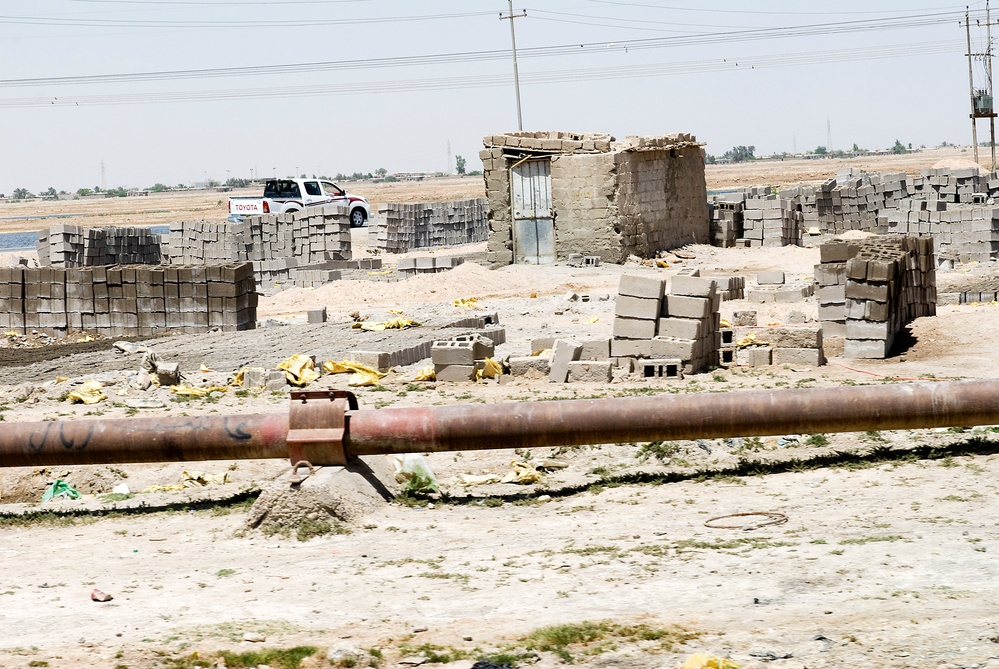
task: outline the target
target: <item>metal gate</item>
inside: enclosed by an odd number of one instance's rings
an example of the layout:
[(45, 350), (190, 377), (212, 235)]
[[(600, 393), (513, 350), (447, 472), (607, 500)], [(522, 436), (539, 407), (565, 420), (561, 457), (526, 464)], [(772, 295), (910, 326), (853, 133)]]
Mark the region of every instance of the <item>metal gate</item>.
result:
[(515, 164), (511, 169), (510, 177), (512, 194), (514, 258), (515, 263), (538, 264), (553, 264), (556, 260), (554, 223), (551, 193), (551, 164), (549, 158), (530, 160)]

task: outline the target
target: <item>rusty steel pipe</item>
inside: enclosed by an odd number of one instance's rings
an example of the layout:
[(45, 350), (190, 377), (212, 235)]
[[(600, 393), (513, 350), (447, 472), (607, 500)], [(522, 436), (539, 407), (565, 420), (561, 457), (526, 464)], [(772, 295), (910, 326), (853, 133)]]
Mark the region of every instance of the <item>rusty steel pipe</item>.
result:
[(347, 449), (352, 455), (391, 453), (519, 448), (665, 440), (867, 431), (999, 424), (999, 380), (802, 389), (748, 391), (632, 398), (525, 402), (486, 405), (385, 409), (348, 414)]
[(343, 444), (330, 445), (332, 430), (321, 430), (314, 414), (298, 425), (296, 441), (289, 450), (289, 430), (293, 428), (287, 415), (254, 415), (181, 417), (0, 424), (0, 466), (284, 458), (303, 452), (312, 464), (340, 464), (345, 456), (395, 453), (519, 448), (662, 440), (924, 428), (999, 424), (999, 380), (755, 391), (626, 398), (343, 411), (345, 400), (315, 401), (314, 410), (328, 417), (338, 410)]

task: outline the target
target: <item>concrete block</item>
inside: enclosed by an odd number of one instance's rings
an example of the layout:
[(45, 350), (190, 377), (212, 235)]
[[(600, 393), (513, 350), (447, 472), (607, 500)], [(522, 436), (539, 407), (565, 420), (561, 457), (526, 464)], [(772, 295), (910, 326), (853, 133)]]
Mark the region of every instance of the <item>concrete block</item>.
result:
[(657, 277), (642, 276), (625, 274), (621, 276), (621, 280), (619, 286), (619, 294), (635, 297), (662, 299), (665, 288), (665, 281)]
[[(657, 321), (616, 317), (614, 322), (613, 335), (615, 339), (650, 339), (656, 335)], [(690, 299), (698, 299), (696, 298), (687, 298)]]
[(390, 355), (388, 352), (355, 350), (349, 351), (345, 354), (345, 359), (359, 363), (375, 369), (380, 372), (387, 372), (390, 368)]
[(774, 348), (810, 348), (817, 349), (822, 347), (822, 328), (817, 326), (809, 326), (807, 327), (779, 327), (757, 328), (751, 331), (755, 334), (757, 343), (768, 344)]
[(891, 326), (891, 322), (877, 322), (849, 319), (846, 323), (846, 338), (854, 340), (864, 339), (871, 340), (888, 340), (894, 336), (895, 331)]
[(637, 340), (615, 339), (611, 341), (611, 355), (615, 358), (647, 358), (651, 357), (651, 338), (649, 339)]
[(651, 320), (657, 319), (661, 308), (661, 300), (654, 298), (644, 298), (625, 295), (618, 295), (616, 299), (615, 314), (619, 317)]
[(577, 342), (568, 340), (557, 340), (555, 343), (554, 354), (549, 375), (550, 380), (557, 383), (565, 383), (568, 377), (569, 367), (569, 363), (578, 360), (583, 348), (581, 344)]
[(435, 377), (438, 382), (465, 382), (474, 380), (476, 367), (473, 365), (435, 365)]
[(769, 347), (759, 346), (752, 346), (735, 350), (735, 362), (737, 365), (754, 367), (769, 366), (772, 360), (772, 351)]
[(707, 318), (712, 311), (712, 299), (708, 298), (691, 297), (672, 295), (667, 295), (664, 300), (663, 312), (662, 316), (698, 319)]
[(772, 364), (777, 365), (787, 364), (794, 366), (798, 366), (817, 367), (825, 364), (825, 360), (822, 348), (787, 348), (775, 347), (772, 351)]
[(644, 378), (660, 378), (683, 379), (683, 365), (681, 360), (677, 359), (651, 359), (649, 360), (639, 360), (636, 364), (638, 373)]
[(609, 360), (603, 361), (581, 361), (571, 361), (568, 365), (568, 381), (571, 383), (575, 382), (586, 383), (606, 383), (612, 380), (612, 364)]
[(509, 360), (510, 372), (512, 376), (524, 376), (528, 374), (530, 370), (534, 370), (538, 375), (549, 376), (551, 369), (551, 358), (547, 356), (527, 356), (523, 357), (511, 357)]
[(850, 359), (882, 359), (887, 357), (890, 350), (890, 345), (887, 341), (878, 339), (867, 339), (861, 340), (847, 338), (844, 343), (844, 348), (843, 357)]
[[(657, 335), (661, 337), (670, 337), (684, 339), (697, 339), (702, 337), (708, 328), (706, 320), (684, 318), (666, 317), (659, 319), (658, 326)], [(673, 356), (661, 356), (664, 357), (675, 357)]]
[(685, 339), (670, 337), (657, 337), (652, 340), (651, 355), (655, 358), (674, 358), (686, 361), (692, 360), (698, 357), (698, 340), (694, 339)]
[(585, 361), (600, 361), (610, 359), (611, 339), (605, 339), (582, 341), (583, 348), (579, 359)]
[(493, 357), (495, 353), (495, 344), (493, 340), (486, 335), (475, 333), (464, 334), (453, 337), (451, 341), (462, 343), (471, 343), (473, 351), (473, 359), (478, 360), (488, 357)]
[(535, 338), (531, 340), (531, 353), (535, 353), (544, 350), (553, 350), (554, 348), (555, 338)]
[(310, 324), (318, 324), (327, 322), (327, 311), (326, 306), (318, 309), (312, 309), (307, 312), (307, 322)]
[(733, 316), (733, 326), (757, 326), (757, 311), (736, 311)]
[(717, 283), (713, 279), (690, 276), (677, 275), (672, 278), (669, 287), (669, 294), (674, 295), (696, 297), (713, 297), (717, 292)]
[(477, 358), (474, 351), (475, 343), (471, 341), (461, 341), (447, 340), (433, 342), (431, 350), (431, 358), (435, 366), (460, 365), (473, 365)]
[(166, 387), (180, 384), (181, 380), (181, 375), (178, 363), (169, 363), (157, 362), (156, 369), (157, 379), (161, 387)]
[(785, 283), (785, 273), (782, 271), (764, 271), (757, 274), (757, 283), (760, 285), (779, 285)]

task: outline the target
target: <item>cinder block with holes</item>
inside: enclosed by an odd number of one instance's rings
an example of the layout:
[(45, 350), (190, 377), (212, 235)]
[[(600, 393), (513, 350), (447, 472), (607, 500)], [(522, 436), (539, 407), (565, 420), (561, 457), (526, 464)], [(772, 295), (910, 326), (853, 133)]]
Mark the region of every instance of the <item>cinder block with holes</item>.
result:
[(637, 370), (643, 378), (660, 378), (683, 379), (683, 374), (682, 370), (683, 366), (682, 361), (678, 359), (651, 359), (637, 361)]

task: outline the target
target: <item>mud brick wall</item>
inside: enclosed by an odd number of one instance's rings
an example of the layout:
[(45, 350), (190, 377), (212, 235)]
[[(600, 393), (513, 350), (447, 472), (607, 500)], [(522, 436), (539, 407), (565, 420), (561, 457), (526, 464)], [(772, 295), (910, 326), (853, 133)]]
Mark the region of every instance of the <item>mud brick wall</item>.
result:
[(151, 336), (163, 331), (200, 332), (216, 327), (229, 331), (255, 328), (257, 300), (256, 285), (250, 263), (237, 263), (221, 266), (101, 266), (90, 268), (0, 268), (0, 326), (23, 333), (40, 330), (59, 337), (70, 331), (86, 331), (109, 336)]
[(161, 236), (152, 234), (149, 228), (133, 227), (114, 227), (92, 228), (61, 224), (40, 232), (36, 246), (40, 265), (56, 267), (84, 267), (115, 264), (160, 264), (162, 257)]
[[(844, 356), (850, 358), (884, 358), (889, 354), (897, 333), (916, 317), (936, 315), (936, 295), (934, 245), (932, 236), (911, 236), (871, 237), (857, 242), (832, 241), (820, 247), (822, 263), (815, 268), (815, 274), (820, 286), (820, 317), (826, 330), (828, 320), (832, 325), (825, 333), (830, 334), (842, 330), (846, 338)], [(838, 297), (842, 293), (843, 305), (827, 300)]]
[[(615, 228), (619, 217), (618, 199), (619, 177), (614, 153), (553, 155), (551, 166), (553, 206), (557, 215), (555, 220), (556, 252), (561, 256), (585, 251), (585, 255), (599, 256), (602, 260), (610, 262), (621, 262), (623, 235)], [(563, 248), (569, 253), (559, 253)]]
[(601, 257), (603, 261), (620, 263), (632, 254), (650, 258), (658, 252), (690, 243), (706, 243), (709, 237), (709, 221), (702, 149), (693, 136), (683, 133), (652, 137), (628, 137), (619, 142), (609, 135), (550, 132), (527, 133), (523, 132), (485, 137), (482, 158), (489, 210), (489, 261), (506, 264), (514, 262), (509, 168), (522, 159), (551, 157), (552, 202), (555, 213), (556, 254), (560, 259), (576, 253)]
[(389, 253), (404, 253), (417, 248), (461, 245), (486, 241), (488, 237), (488, 207), (486, 199), (467, 199), (446, 202), (400, 203), (387, 203), (378, 207), (379, 218), (369, 223), (369, 245)]
[(641, 257), (652, 257), (660, 251), (695, 243), (707, 243), (709, 239), (709, 220), (706, 198), (703, 150), (694, 144), (673, 148), (638, 148), (615, 154), (618, 177), (618, 205), (619, 219), (615, 227), (621, 234), (621, 252), (617, 258), (604, 258), (609, 261), (622, 262), (631, 254)]

